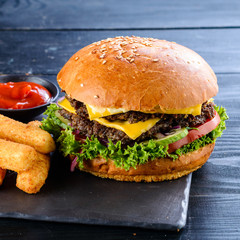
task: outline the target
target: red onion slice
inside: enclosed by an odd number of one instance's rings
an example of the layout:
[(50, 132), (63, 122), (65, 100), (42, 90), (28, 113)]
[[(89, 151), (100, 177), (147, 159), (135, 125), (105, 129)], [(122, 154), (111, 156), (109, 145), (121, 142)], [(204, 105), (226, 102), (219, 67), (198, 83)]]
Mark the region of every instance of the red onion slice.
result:
[(71, 173), (72, 172), (74, 171), (76, 166), (77, 166), (77, 160), (76, 162), (77, 158), (78, 157), (75, 157), (71, 164), (70, 169)]
[(75, 130), (74, 134), (78, 135), (80, 132), (78, 129), (76, 130)]
[(65, 97), (64, 95), (63, 97), (60, 97), (57, 101), (56, 103), (59, 107), (59, 104), (58, 103), (62, 101)]

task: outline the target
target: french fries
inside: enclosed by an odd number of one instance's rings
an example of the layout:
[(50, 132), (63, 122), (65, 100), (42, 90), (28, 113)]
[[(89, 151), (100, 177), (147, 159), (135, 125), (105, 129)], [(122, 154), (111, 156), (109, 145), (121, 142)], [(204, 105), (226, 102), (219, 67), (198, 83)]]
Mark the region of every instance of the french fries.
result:
[(25, 192), (31, 194), (39, 192), (41, 188), (44, 184), (47, 178), (50, 165), (50, 157), (49, 153), (55, 150), (55, 143), (50, 134), (40, 128), (41, 122), (37, 121), (33, 121), (26, 124), (11, 119), (0, 114), (0, 186), (4, 179), (7, 169), (17, 172), (16, 186)]
[(36, 150), (30, 146), (13, 142), (0, 139), (0, 166), (1, 168), (11, 170), (16, 172), (23, 171), (30, 169), (32, 167), (38, 156)]
[(38, 152), (46, 154), (51, 152), (55, 150), (56, 146), (54, 141), (49, 133), (41, 129), (34, 126), (22, 123), (2, 115), (0, 115), (0, 138), (19, 143), (25, 144), (31, 146), (37, 150)]
[(34, 121), (30, 121), (27, 125), (39, 128), (41, 126), (41, 122), (36, 120)]
[(39, 192), (41, 188), (44, 184), (46, 179), (47, 178), (50, 165), (50, 156), (41, 154), (42, 153), (38, 153), (38, 157), (34, 164), (32, 168), (26, 171), (18, 172), (16, 183), (16, 186), (20, 189), (27, 193), (31, 194)]
[(4, 169), (0, 168), (0, 186), (1, 186), (5, 177), (6, 173), (6, 169)]

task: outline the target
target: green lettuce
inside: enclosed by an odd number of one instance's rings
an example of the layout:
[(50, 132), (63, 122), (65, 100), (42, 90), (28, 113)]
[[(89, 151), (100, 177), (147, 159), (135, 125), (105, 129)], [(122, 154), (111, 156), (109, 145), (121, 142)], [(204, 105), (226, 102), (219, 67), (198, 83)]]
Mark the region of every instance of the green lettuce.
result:
[(56, 116), (55, 112), (61, 109), (57, 105), (51, 104), (45, 113), (48, 117), (42, 121), (42, 128), (52, 134), (58, 144), (58, 149), (62, 152), (64, 156), (71, 155), (75, 155), (80, 168), (83, 168), (83, 160), (90, 160), (100, 156), (107, 160), (112, 159), (117, 167), (128, 170), (132, 167), (136, 169), (137, 165), (144, 164), (148, 161), (160, 158), (168, 157), (173, 159), (173, 161), (182, 155), (196, 150), (208, 144), (215, 142), (217, 137), (220, 137), (226, 128), (225, 121), (228, 117), (226, 111), (223, 107), (215, 107), (215, 109), (218, 113), (221, 119), (220, 123), (216, 129), (204, 136), (186, 145), (170, 154), (168, 152), (168, 146), (161, 145), (153, 140), (149, 140), (147, 144), (140, 143), (136, 143), (132, 146), (128, 146), (124, 149), (121, 145), (121, 140), (114, 144), (110, 139), (107, 146), (105, 146), (95, 137), (87, 138), (83, 144), (75, 140), (72, 127), (65, 124)]
[(77, 153), (81, 147), (81, 146), (80, 142), (75, 140), (75, 137), (72, 132), (72, 128), (71, 127), (67, 127), (64, 131), (61, 131), (61, 133), (59, 137), (57, 139), (57, 143), (59, 144), (59, 148), (61, 152), (62, 152), (65, 157), (71, 154)]
[(66, 129), (67, 127), (67, 125), (60, 120), (56, 115), (56, 111), (61, 110), (61, 108), (55, 104), (51, 104), (44, 113), (46, 116), (47, 114), (47, 118), (43, 119), (42, 121), (42, 125), (41, 127), (42, 129), (47, 131), (54, 136), (55, 140), (56, 139), (63, 133), (61, 133), (62, 129)]

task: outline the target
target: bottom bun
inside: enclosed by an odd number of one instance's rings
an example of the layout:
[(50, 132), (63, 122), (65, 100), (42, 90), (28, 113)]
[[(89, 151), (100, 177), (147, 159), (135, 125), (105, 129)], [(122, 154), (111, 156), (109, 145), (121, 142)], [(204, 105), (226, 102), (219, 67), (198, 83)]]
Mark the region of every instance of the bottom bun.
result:
[(132, 181), (139, 182), (143, 181), (148, 182), (156, 182), (160, 181), (176, 179), (188, 174), (198, 169), (207, 161), (211, 154), (216, 143), (212, 143), (201, 148), (193, 152), (188, 153), (179, 157), (179, 158), (174, 161), (168, 158), (162, 158), (147, 162), (146, 164), (136, 166), (136, 169), (132, 168), (128, 171), (121, 168), (116, 167), (113, 160), (108, 159), (108, 161), (102, 158), (98, 158), (91, 160), (84, 160), (84, 168), (81, 170), (102, 178), (107, 178), (114, 179), (120, 181)]

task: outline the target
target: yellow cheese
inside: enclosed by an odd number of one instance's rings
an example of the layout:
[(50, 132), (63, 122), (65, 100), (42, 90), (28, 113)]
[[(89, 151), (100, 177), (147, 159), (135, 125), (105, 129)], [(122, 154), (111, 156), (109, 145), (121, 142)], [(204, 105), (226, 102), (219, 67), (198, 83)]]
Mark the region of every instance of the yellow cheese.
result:
[(75, 109), (71, 106), (70, 102), (65, 98), (63, 100), (59, 101), (58, 100), (58, 105), (62, 107), (64, 109), (70, 112), (75, 114), (76, 113)]
[(108, 127), (117, 129), (122, 131), (128, 135), (133, 140), (140, 136), (141, 134), (147, 131), (155, 125), (159, 120), (158, 118), (151, 119), (144, 122), (140, 122), (132, 124), (131, 124), (127, 121), (117, 121), (111, 122), (103, 118), (98, 118), (94, 120), (96, 121), (103, 125)]
[(127, 112), (128, 111), (122, 108), (108, 108), (94, 107), (90, 105), (86, 105), (88, 113), (90, 120), (93, 120), (97, 118), (102, 117), (113, 115), (115, 114)]
[(157, 113), (172, 114), (186, 114), (199, 115), (201, 114), (201, 110), (202, 104), (197, 104), (199, 105), (195, 105), (195, 106), (182, 109), (160, 109), (156, 111)]
[[(102, 117), (113, 115), (119, 113), (123, 113), (129, 111), (122, 108), (117, 108), (119, 109), (113, 108), (108, 108), (94, 107), (90, 105), (86, 105), (88, 112), (90, 120), (93, 120), (97, 118)], [(175, 109), (169, 110), (171, 109), (159, 109), (154, 112), (156, 113), (175, 114), (185, 114), (200, 115), (201, 113), (201, 104), (199, 104), (197, 105), (192, 107), (181, 109)], [(75, 113), (75, 109), (70, 105), (69, 101), (65, 98), (61, 101), (57, 103), (63, 108), (72, 113)], [(208, 100), (211, 101), (212, 99)]]
[[(119, 113), (123, 113), (128, 111), (122, 108), (117, 109), (115, 108), (108, 108), (94, 107), (90, 105), (86, 105), (88, 112), (90, 120), (93, 120), (100, 117), (103, 117)], [(185, 114), (200, 115), (201, 113), (201, 108), (202, 104), (198, 104), (198, 105), (192, 107), (181, 109), (157, 109), (154, 113), (175, 114)], [(154, 112), (144, 112), (147, 113), (152, 113)]]

